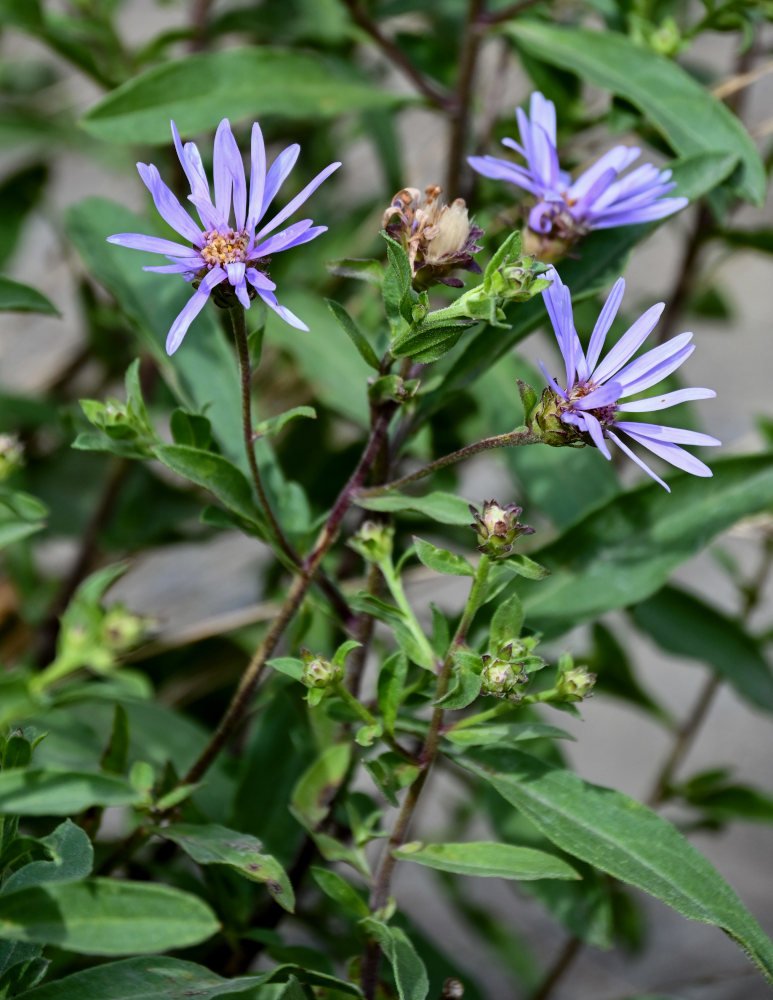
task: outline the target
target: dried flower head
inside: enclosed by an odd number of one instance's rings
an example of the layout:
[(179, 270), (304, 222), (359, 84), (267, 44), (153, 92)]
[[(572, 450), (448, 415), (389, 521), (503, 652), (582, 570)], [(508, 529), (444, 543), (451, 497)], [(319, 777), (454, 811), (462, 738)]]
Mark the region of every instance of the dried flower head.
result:
[(608, 333), (622, 301), (625, 285), (622, 277), (617, 281), (601, 311), (590, 338), (587, 354), (583, 352), (574, 324), (570, 292), (552, 267), (545, 276), (551, 278), (551, 285), (542, 293), (565, 365), (567, 388), (561, 388), (540, 361), (540, 366), (549, 384), (532, 419), (542, 433), (543, 442), (553, 445), (580, 443), (593, 444), (609, 460), (611, 456), (606, 441), (610, 440), (670, 493), (669, 487), (621, 440), (620, 432), (671, 464), (696, 476), (711, 477), (711, 471), (705, 464), (679, 446), (684, 444), (704, 446), (721, 444), (716, 438), (698, 432), (655, 424), (617, 419), (620, 412), (649, 412), (667, 408), (684, 401), (711, 398), (717, 394), (708, 388), (686, 388), (628, 402), (624, 400), (652, 387), (676, 370), (693, 352), (692, 333), (685, 332), (631, 360), (654, 328), (664, 308), (664, 303), (654, 305), (635, 321), (601, 361), (600, 357)]
[(521, 143), (506, 137), (502, 144), (514, 150), (526, 160), (526, 167), (492, 156), (470, 157), (468, 161), (475, 170), (485, 176), (510, 182), (529, 192), (537, 199), (528, 216), (526, 251), (536, 253), (544, 260), (557, 259), (578, 239), (592, 230), (652, 221), (672, 214), (688, 204), (685, 197), (670, 198), (662, 197), (675, 187), (669, 170), (660, 170), (652, 164), (643, 164), (621, 178), (621, 174), (639, 157), (641, 150), (635, 147), (615, 146), (574, 180), (559, 165), (556, 144), (556, 113), (554, 104), (537, 91), (530, 99), (530, 118), (520, 107), (516, 111)]
[(409, 256), (414, 278), (414, 288), (423, 289), (434, 283), (441, 283), (454, 287), (462, 287), (462, 280), (448, 276), (452, 270), (459, 269), (481, 274), (480, 266), (474, 261), (473, 255), (482, 248), (475, 243), (483, 231), (470, 223), (464, 199), (456, 199), (450, 206), (441, 198), (442, 188), (434, 184), (426, 188), (423, 200), (417, 188), (405, 188), (396, 194), (383, 216), (382, 226), (391, 237), (402, 244)]
[(267, 273), (271, 255), (312, 240), (328, 227), (313, 225), (310, 219), (299, 221), (276, 233), (276, 229), (297, 210), (340, 163), (331, 163), (270, 220), (261, 225), (270, 205), (297, 160), (300, 148), (296, 143), (282, 151), (267, 171), (263, 135), (257, 122), (252, 126), (250, 183), (248, 192), (243, 161), (227, 119), (222, 120), (215, 135), (213, 164), (214, 200), (198, 149), (192, 141), (183, 146), (173, 121), (172, 132), (177, 154), (191, 188), (189, 199), (197, 210), (201, 224), (194, 221), (159, 175), (155, 165), (136, 164), (162, 218), (192, 245), (188, 246), (168, 240), (139, 234), (118, 234), (107, 238), (109, 242), (166, 256), (170, 264), (142, 268), (149, 271), (179, 274), (194, 285), (195, 292), (172, 325), (165, 344), (168, 355), (177, 350), (190, 325), (216, 287), (228, 292), (223, 305), (238, 300), (246, 309), (256, 294), (290, 325), (307, 331), (308, 327), (287, 308), (279, 304), (274, 293), (276, 286)]

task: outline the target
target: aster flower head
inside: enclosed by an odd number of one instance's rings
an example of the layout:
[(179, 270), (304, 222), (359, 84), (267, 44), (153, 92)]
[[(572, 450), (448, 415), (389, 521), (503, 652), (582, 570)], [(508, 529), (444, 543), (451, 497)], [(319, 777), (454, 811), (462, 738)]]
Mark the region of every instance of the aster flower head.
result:
[(167, 337), (166, 350), (171, 355), (177, 350), (190, 325), (216, 288), (227, 292), (247, 309), (256, 294), (290, 325), (305, 330), (309, 328), (288, 309), (277, 302), (274, 283), (267, 274), (271, 256), (311, 240), (327, 230), (306, 219), (275, 232), (341, 164), (335, 161), (323, 170), (273, 218), (266, 220), (268, 209), (297, 160), (300, 148), (296, 143), (281, 152), (267, 171), (264, 141), (258, 122), (252, 126), (249, 191), (247, 185), (243, 161), (228, 120), (223, 118), (215, 135), (213, 163), (214, 199), (198, 148), (191, 141), (183, 145), (174, 122), (170, 124), (177, 154), (191, 188), (190, 200), (198, 213), (200, 224), (191, 217), (161, 178), (155, 165), (138, 163), (137, 168), (162, 218), (187, 241), (188, 245), (156, 237), (127, 233), (110, 236), (108, 242), (165, 256), (172, 263), (143, 267), (148, 271), (179, 274), (194, 285), (194, 294), (174, 321)]
[(470, 223), (465, 202), (460, 197), (448, 206), (442, 197), (442, 187), (430, 184), (425, 190), (424, 199), (418, 189), (406, 188), (397, 193), (383, 215), (382, 226), (391, 237), (403, 245), (410, 259), (415, 287), (422, 290), (435, 282), (461, 288), (463, 284), (459, 278), (449, 276), (452, 270), (459, 269), (481, 274), (481, 269), (472, 256), (482, 248), (475, 241), (484, 234), (481, 229)]
[(554, 104), (537, 91), (531, 95), (529, 116), (519, 107), (516, 112), (521, 142), (505, 137), (502, 144), (518, 152), (526, 161), (526, 167), (491, 156), (471, 157), (467, 160), (475, 170), (485, 176), (510, 182), (526, 190), (536, 198), (536, 203), (529, 212), (527, 234), (530, 238), (527, 250), (541, 254), (543, 259), (556, 258), (576, 240), (592, 230), (653, 221), (670, 215), (688, 205), (685, 197), (662, 197), (675, 187), (670, 170), (660, 170), (652, 164), (642, 164), (624, 176), (619, 177), (640, 155), (640, 149), (621, 145), (613, 148), (574, 180), (559, 166), (556, 144), (556, 113)]
[(622, 439), (621, 434), (678, 468), (697, 476), (710, 477), (713, 473), (704, 463), (679, 446), (684, 444), (704, 446), (721, 444), (716, 438), (694, 431), (619, 418), (620, 414), (658, 411), (685, 401), (716, 397), (716, 392), (706, 388), (685, 388), (629, 402), (623, 401), (650, 388), (675, 371), (693, 352), (692, 333), (685, 332), (631, 360), (654, 328), (664, 308), (664, 302), (654, 305), (635, 321), (605, 356), (600, 360), (606, 337), (621, 303), (625, 286), (622, 277), (617, 281), (599, 315), (590, 338), (587, 354), (583, 350), (574, 325), (570, 292), (552, 267), (545, 276), (551, 278), (551, 285), (542, 293), (565, 365), (567, 386), (562, 389), (540, 361), (540, 366), (549, 384), (532, 419), (543, 432), (543, 440), (550, 444), (592, 444), (608, 459), (612, 458), (606, 441), (611, 441), (670, 493), (669, 487)]

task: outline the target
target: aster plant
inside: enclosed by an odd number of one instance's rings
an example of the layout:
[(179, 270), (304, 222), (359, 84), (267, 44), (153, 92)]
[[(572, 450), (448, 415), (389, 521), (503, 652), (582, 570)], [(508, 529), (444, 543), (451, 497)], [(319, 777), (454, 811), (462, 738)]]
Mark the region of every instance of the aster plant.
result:
[(684, 388), (639, 399), (630, 399), (656, 385), (679, 368), (695, 350), (691, 332), (684, 332), (638, 357), (634, 356), (655, 327), (666, 303), (653, 305), (633, 323), (602, 360), (601, 355), (608, 333), (620, 307), (625, 288), (624, 278), (619, 278), (609, 295), (592, 331), (587, 351), (583, 352), (574, 324), (570, 291), (562, 282), (555, 268), (550, 268), (546, 275), (552, 282), (542, 294), (565, 366), (565, 388), (561, 387), (541, 361), (540, 366), (549, 384), (536, 411), (535, 420), (543, 430), (545, 443), (561, 445), (581, 441), (592, 444), (610, 461), (612, 457), (606, 442), (610, 440), (657, 482), (670, 492), (669, 486), (619, 437), (621, 433), (667, 462), (696, 476), (709, 477), (713, 474), (707, 465), (683, 449), (681, 445), (711, 446), (721, 444), (716, 438), (694, 431), (657, 424), (620, 419), (620, 414), (656, 412), (687, 401), (716, 397), (715, 390), (696, 387)]
[(174, 122), (170, 123), (177, 156), (191, 188), (189, 198), (201, 221), (195, 221), (162, 179), (154, 164), (137, 163), (137, 168), (162, 218), (189, 242), (190, 246), (153, 236), (125, 232), (108, 237), (109, 243), (163, 255), (172, 263), (143, 267), (150, 272), (178, 274), (193, 285), (195, 292), (175, 320), (167, 335), (166, 350), (171, 355), (178, 349), (188, 329), (213, 292), (224, 285), (246, 310), (255, 294), (289, 324), (305, 331), (309, 327), (278, 301), (268, 268), (272, 255), (311, 241), (328, 229), (307, 218), (275, 232), (341, 164), (332, 162), (270, 219), (264, 222), (268, 209), (299, 158), (300, 146), (294, 143), (282, 151), (267, 170), (266, 150), (259, 123), (253, 123), (251, 138), (249, 191), (241, 155), (227, 119), (222, 119), (216, 132), (213, 155), (213, 195), (199, 151), (193, 141), (183, 145)]
[(533, 195), (536, 202), (528, 213), (528, 247), (547, 259), (557, 257), (577, 240), (591, 231), (658, 220), (677, 212), (689, 203), (685, 197), (663, 197), (675, 187), (670, 170), (660, 170), (652, 164), (644, 164), (624, 175), (642, 151), (637, 147), (615, 146), (573, 181), (569, 173), (561, 168), (558, 159), (555, 105), (538, 91), (531, 95), (529, 116), (519, 107), (516, 112), (521, 142), (506, 137), (502, 142), (526, 160), (526, 166), (488, 155), (468, 157), (468, 162), (481, 175), (515, 184)]

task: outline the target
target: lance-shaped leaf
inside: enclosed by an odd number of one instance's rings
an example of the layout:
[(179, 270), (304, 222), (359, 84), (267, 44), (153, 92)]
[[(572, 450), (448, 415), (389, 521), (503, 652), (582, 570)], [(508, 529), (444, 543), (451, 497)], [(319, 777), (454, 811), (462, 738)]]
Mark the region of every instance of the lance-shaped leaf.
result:
[(406, 934), (399, 928), (388, 925), (372, 917), (367, 917), (361, 923), (367, 933), (377, 940), (392, 968), (398, 993), (400, 1000), (425, 1000), (428, 994), (429, 984), (426, 969), (423, 963)]
[(407, 511), (417, 513), (444, 524), (459, 525), (468, 525), (470, 521), (469, 505), (465, 500), (452, 494), (437, 491), (421, 496), (409, 496), (396, 491), (392, 491), (380, 496), (359, 498), (355, 500), (358, 506), (371, 510), (387, 512)]
[(55, 945), (67, 951), (95, 955), (149, 954), (196, 944), (207, 939), (218, 930), (219, 924), (208, 905), (192, 894), (163, 885), (98, 878), (79, 882), (56, 882), (25, 888), (0, 896), (0, 936), (6, 939)]
[(419, 842), (412, 842), (393, 852), (397, 858), (418, 863), (437, 870), (478, 877), (497, 877), (516, 880), (557, 879), (579, 879), (580, 875), (567, 863), (556, 856), (531, 848), (493, 842), (479, 842), (432, 844), (424, 845)]
[(720, 927), (736, 941), (773, 984), (773, 943), (766, 937), (756, 921), (714, 867), (676, 829), (651, 810), (622, 793), (590, 784), (571, 772), (550, 765), (517, 750), (477, 749), (456, 761), (486, 781), (510, 803), (518, 808), (549, 840), (572, 855), (660, 899), (686, 917)]
[(155, 830), (158, 835), (173, 841), (198, 864), (225, 864), (252, 881), (263, 883), (272, 897), (287, 911), (294, 912), (295, 899), (293, 889), (285, 870), (273, 856), (263, 853), (261, 843), (253, 836), (241, 833), (216, 824), (174, 824)]
[(123, 806), (137, 804), (140, 799), (137, 792), (126, 779), (112, 775), (88, 772), (60, 771), (50, 769), (33, 769), (29, 770), (7, 770), (0, 773), (0, 815), (56, 816), (73, 815), (93, 806)]
[(52, 315), (59, 315), (59, 311), (44, 295), (32, 287), (0, 275), (0, 311), (34, 312)]

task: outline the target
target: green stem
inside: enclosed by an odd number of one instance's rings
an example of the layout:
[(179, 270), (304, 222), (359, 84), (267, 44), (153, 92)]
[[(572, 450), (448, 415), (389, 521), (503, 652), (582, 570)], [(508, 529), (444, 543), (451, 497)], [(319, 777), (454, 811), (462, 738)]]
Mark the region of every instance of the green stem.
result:
[(433, 664), (438, 662), (438, 658), (431, 646), (420, 625), (406, 596), (400, 577), (395, 571), (391, 558), (387, 558), (378, 564), (386, 582), (389, 590), (397, 606), (403, 614), (414, 638), (427, 659), (427, 662)]
[[(358, 716), (365, 724), (376, 727), (380, 726), (379, 720), (346, 688), (344, 684), (339, 682), (334, 688), (335, 694), (343, 700)], [(416, 762), (412, 754), (397, 741), (386, 732), (382, 732), (380, 738), (393, 750), (412, 763)]]
[(434, 461), (420, 469), (383, 485), (360, 490), (357, 498), (376, 497), (423, 478), (440, 469), (484, 451), (504, 447), (511, 447), (539, 443), (542, 439), (530, 429), (524, 426), (507, 433), (490, 437), (466, 446)]
[[(420, 772), (409, 788), (387, 844), (383, 850), (372, 888), (370, 899), (370, 911), (376, 915), (388, 903), (392, 874), (397, 861), (393, 852), (404, 844), (423, 789), (432, 766), (436, 758), (442, 731), (443, 711), (441, 706), (435, 705), (425, 743), (420, 756)], [(483, 554), (479, 562), (467, 602), (458, 626), (447, 652), (438, 677), (435, 698), (436, 702), (446, 694), (452, 674), (455, 652), (465, 643), (468, 631), (476, 612), (480, 606), (490, 566), (490, 559)], [(367, 947), (363, 963), (362, 986), (366, 1000), (371, 1000), (375, 997), (378, 985), (381, 950), (377, 942), (371, 941)]]

